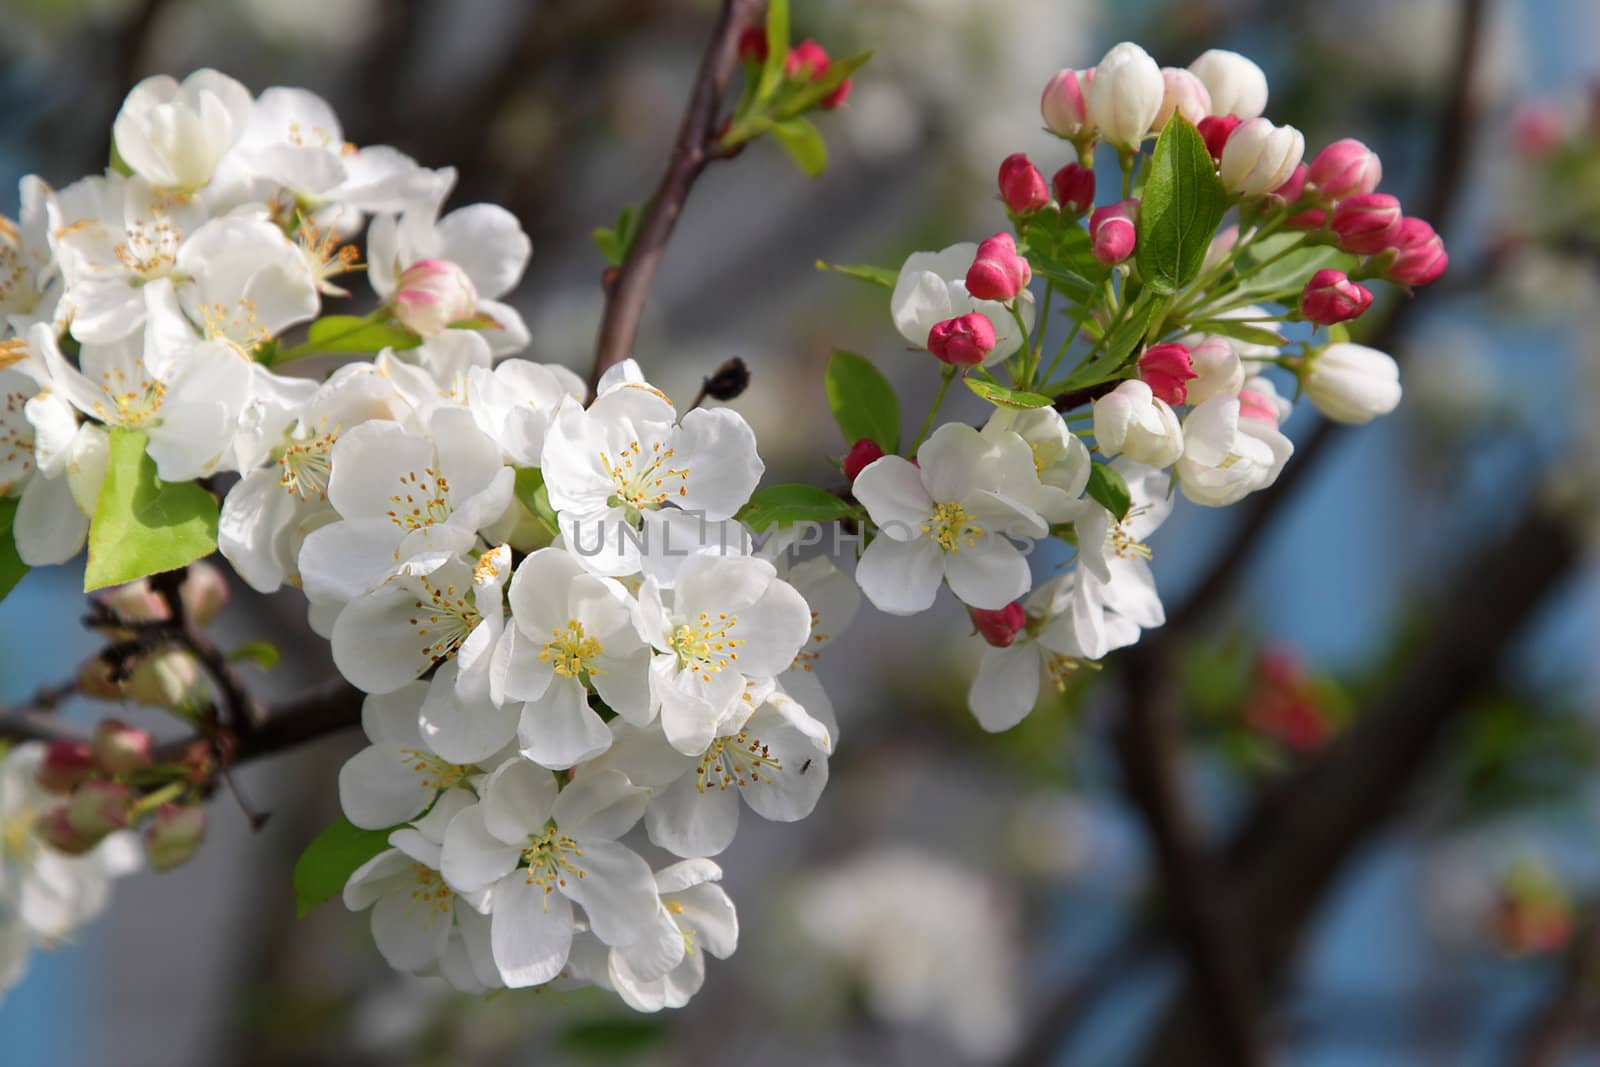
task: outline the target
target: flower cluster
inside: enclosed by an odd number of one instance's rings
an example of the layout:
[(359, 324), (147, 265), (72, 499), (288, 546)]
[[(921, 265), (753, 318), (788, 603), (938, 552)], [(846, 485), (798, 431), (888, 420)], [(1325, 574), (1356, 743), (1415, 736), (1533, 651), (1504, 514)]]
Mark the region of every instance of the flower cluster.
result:
[[(1124, 42), (1090, 70), (1064, 70), (1049, 80), (1040, 102), (1044, 123), (1072, 152), (1050, 180), (1023, 154), (1010, 155), (999, 167), (998, 191), (1013, 228), (984, 240), (911, 255), (895, 277), (889, 307), (899, 334), (943, 363), (944, 388), (907, 455), (883, 455), (878, 444), (857, 441), (842, 465), (871, 524), (856, 577), (880, 610), (909, 615), (929, 608), (944, 583), (967, 607), (986, 650), (969, 698), (982, 725), (1003, 730), (1029, 713), (1045, 682), (1060, 687), (1073, 670), (1137, 639), (1165, 619), (1148, 564), (1147, 539), (1169, 514), (1174, 491), (1202, 506), (1224, 507), (1273, 484), (1294, 449), (1281, 428), (1292, 402), (1273, 370), (1287, 371), (1295, 391), (1330, 419), (1361, 424), (1396, 407), (1401, 391), (1393, 359), (1349, 340), (1348, 325), (1372, 305), (1371, 278), (1410, 288), (1436, 280), (1448, 261), (1437, 233), (1378, 189), (1382, 167), (1377, 155), (1353, 139), (1332, 143), (1306, 162), (1300, 131), (1265, 119), (1268, 85), (1257, 65), (1233, 52), (1209, 51), (1186, 69), (1162, 68), (1138, 46)], [(949, 421), (928, 432), (954, 377), (995, 406), (982, 429)], [(1077, 550), (1070, 568), (1036, 586), (1027, 556), (1037, 542), (1053, 535)], [(1121, 174), (1117, 195), (1097, 207), (1096, 147), (1114, 152)], [(1051, 359), (1046, 350), (1053, 305), (1071, 326)]]

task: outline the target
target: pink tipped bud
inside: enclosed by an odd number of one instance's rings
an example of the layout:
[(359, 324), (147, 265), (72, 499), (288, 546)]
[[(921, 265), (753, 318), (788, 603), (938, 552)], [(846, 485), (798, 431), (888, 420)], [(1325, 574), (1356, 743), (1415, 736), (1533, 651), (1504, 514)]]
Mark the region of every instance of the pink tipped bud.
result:
[(864, 438), (855, 442), (846, 454), (842, 462), (843, 472), (848, 480), (853, 483), (860, 473), (869, 465), (885, 455), (881, 446), (872, 438)]
[(202, 560), (189, 565), (188, 572), (180, 588), (180, 598), (187, 616), (198, 625), (204, 626), (213, 620), (227, 603), (230, 594), (227, 582), (220, 569)]
[(1233, 115), (1218, 115), (1205, 118), (1198, 124), (1197, 128), (1213, 160), (1220, 160), (1227, 141), (1241, 123), (1241, 119)]
[(1045, 87), (1041, 99), (1041, 114), (1046, 128), (1062, 138), (1074, 139), (1084, 132), (1088, 123), (1086, 101), (1087, 91), (1094, 74), (1093, 69), (1085, 71), (1063, 70), (1052, 77)]
[(976, 312), (934, 324), (930, 331), (927, 344), (928, 350), (943, 362), (955, 366), (969, 367), (981, 364), (995, 347), (996, 337), (994, 327), (986, 315)]
[(847, 101), (852, 89), (852, 78), (846, 78), (834, 89), (820, 101), (818, 106), (824, 110), (835, 110)]
[(1090, 216), (1089, 227), (1093, 256), (1102, 263), (1112, 265), (1125, 261), (1133, 252), (1137, 243), (1136, 218), (1138, 200), (1129, 199), (1098, 208)]
[(1039, 210), (1049, 202), (1050, 192), (1042, 175), (1024, 153), (1015, 153), (1004, 160), (999, 169), (998, 184), (1001, 197), (1010, 212), (1017, 215), (1027, 215)]
[(1385, 194), (1370, 193), (1355, 195), (1343, 200), (1334, 208), (1330, 224), (1342, 250), (1353, 254), (1368, 255), (1379, 253), (1389, 247), (1398, 232), (1402, 216), (1400, 203), (1395, 197)]
[(1299, 201), (1304, 194), (1308, 175), (1308, 167), (1302, 163), (1295, 167), (1289, 178), (1281, 185), (1270, 192), (1269, 196), (1283, 205), (1292, 205)]
[(977, 631), (989, 645), (998, 648), (1006, 648), (1013, 644), (1018, 633), (1025, 629), (1027, 622), (1027, 615), (1020, 601), (1015, 601), (998, 610), (988, 610), (968, 607), (969, 614)]
[(764, 63), (768, 54), (767, 37), (763, 26), (750, 26), (743, 30), (738, 38), (737, 51), (738, 56), (743, 62)]
[(1026, 259), (1017, 254), (1014, 238), (1009, 233), (999, 233), (979, 245), (974, 261), (966, 276), (965, 283), (969, 293), (975, 298), (1009, 302), (1025, 289), (1031, 277), (1031, 268)]
[(1096, 182), (1093, 170), (1077, 163), (1069, 163), (1056, 172), (1052, 180), (1054, 194), (1063, 212), (1072, 215), (1081, 215), (1093, 206)]
[(1191, 124), (1196, 126), (1208, 117), (1212, 109), (1212, 99), (1204, 82), (1189, 70), (1169, 67), (1161, 69), (1164, 85), (1164, 95), (1160, 109), (1152, 123), (1151, 129), (1158, 132), (1164, 128), (1174, 114), (1179, 115)]
[(144, 833), (147, 855), (152, 868), (158, 871), (168, 870), (187, 862), (197, 851), (203, 841), (206, 824), (205, 809), (197, 805), (179, 805), (165, 802), (155, 811)]
[(79, 784), (66, 805), (67, 822), (72, 830), (85, 839), (97, 841), (109, 833), (127, 826), (134, 797), (133, 790), (125, 784), (98, 779), (91, 779)]
[(153, 590), (146, 579), (140, 579), (113, 587), (97, 595), (96, 599), (120, 619), (131, 622), (157, 621), (168, 618), (168, 608), (162, 596)]
[(1382, 168), (1380, 158), (1360, 141), (1353, 139), (1342, 139), (1323, 148), (1312, 161), (1308, 176), (1310, 182), (1325, 201), (1336, 203), (1349, 197), (1372, 193), (1381, 182)]
[(394, 302), (395, 315), (405, 327), (423, 337), (437, 336), (453, 324), (473, 318), (477, 314), (478, 295), (473, 282), (459, 266), (451, 261), (427, 259), (414, 263), (400, 275)]
[(1187, 382), (1198, 377), (1188, 348), (1178, 343), (1166, 343), (1151, 347), (1142, 354), (1138, 362), (1139, 376), (1150, 388), (1154, 396), (1170, 405), (1181, 405), (1187, 401)]
[(94, 757), (100, 768), (108, 774), (118, 776), (149, 767), (153, 761), (151, 738), (145, 731), (134, 729), (117, 719), (105, 719), (98, 724), (94, 733), (93, 748)]
[(1431, 283), (1443, 273), (1449, 262), (1442, 240), (1430, 224), (1419, 218), (1407, 217), (1402, 219), (1392, 246), (1399, 255), (1384, 273), (1392, 281), (1411, 286), (1423, 286)]
[(1566, 121), (1559, 106), (1542, 101), (1526, 106), (1517, 112), (1513, 119), (1512, 134), (1514, 145), (1524, 155), (1535, 159), (1547, 156), (1559, 148), (1566, 136)]
[(1372, 303), (1373, 295), (1369, 290), (1350, 280), (1344, 272), (1332, 269), (1324, 269), (1316, 272), (1305, 286), (1300, 302), (1300, 314), (1307, 320), (1318, 325), (1330, 325), (1351, 320), (1363, 314)]
[(1238, 395), (1240, 405), (1239, 418), (1257, 421), (1276, 427), (1280, 421), (1280, 410), (1275, 399), (1255, 390), (1243, 389)]
[(814, 81), (826, 72), (830, 64), (830, 57), (824, 48), (814, 40), (808, 38), (791, 47), (785, 61), (785, 75), (790, 78), (802, 78)]
[(95, 770), (95, 762), (92, 748), (88, 743), (80, 741), (58, 740), (49, 743), (36, 775), (38, 786), (47, 792), (58, 795), (67, 795)]
[(67, 805), (60, 805), (51, 809), (41, 816), (34, 827), (34, 832), (53, 848), (68, 855), (80, 855), (89, 851), (99, 842), (99, 838), (87, 837), (74, 830), (69, 821)]

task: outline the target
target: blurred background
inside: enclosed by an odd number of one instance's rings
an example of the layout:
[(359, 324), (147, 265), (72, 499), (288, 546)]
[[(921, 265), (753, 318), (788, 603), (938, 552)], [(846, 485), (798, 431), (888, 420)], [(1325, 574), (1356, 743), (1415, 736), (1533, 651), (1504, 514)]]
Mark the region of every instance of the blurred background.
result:
[[(1367, 336), (1401, 358), (1407, 402), (1362, 432), (1328, 434), (1307, 406), (1287, 426), (1300, 449), (1279, 489), (1222, 513), (1181, 505), (1153, 545), (1171, 624), (1138, 652), (1084, 677), (1006, 736), (983, 735), (964, 707), (980, 647), (954, 603), (911, 625), (864, 613), (823, 661), (843, 740), (817, 814), (794, 826), (750, 822), (722, 863), (743, 924), (742, 946), (683, 1012), (637, 1017), (603, 994), (504, 993), (478, 1001), (386, 968), (359, 917), (331, 904), (296, 922), (289, 867), (337, 810), (336, 770), (360, 742), (353, 732), (244, 768), (240, 785), (273, 818), (258, 834), (225, 794), (213, 802), (208, 846), (181, 870), (119, 881), (110, 912), (75, 942), (35, 957), (28, 977), (0, 1005), (0, 1062), (58, 1067), (208, 1067), (219, 1064), (1227, 1064), (1205, 1044), (1222, 1014), (1256, 1013), (1281, 1062), (1297, 1065), (1600, 1064), (1600, 582), (1572, 501), (1591, 501), (1600, 472), (1600, 124), (1592, 97), (1600, 6), (1588, 0), (1105, 0), (795, 0), (795, 23), (837, 55), (877, 48), (846, 107), (819, 119), (833, 162), (809, 182), (769, 143), (709, 170), (693, 193), (653, 292), (636, 353), (651, 378), (682, 400), (729, 355), (747, 360), (755, 382), (736, 405), (754, 425), (772, 481), (832, 480), (836, 440), (820, 382), (832, 348), (866, 353), (896, 381), (909, 413), (923, 411), (936, 379), (898, 342), (882, 291), (813, 269), (816, 259), (897, 266), (909, 252), (983, 237), (1005, 224), (992, 182), (1004, 155), (1026, 150), (1048, 175), (1068, 153), (1039, 128), (1038, 91), (1057, 68), (1087, 66), (1123, 38), (1180, 67), (1211, 46), (1245, 51), (1270, 75), (1270, 117), (1305, 129), (1309, 148), (1356, 135), (1382, 154), (1386, 189), (1446, 234), (1453, 267), (1438, 286), (1367, 315)], [(394, 144), (427, 165), (460, 168), (453, 204), (493, 199), (519, 215), (536, 251), (515, 299), (533, 331), (532, 357), (587, 370), (600, 311), (602, 259), (587, 234), (654, 187), (716, 5), (688, 0), (7, 0), (0, 2), (0, 191), (33, 172), (58, 186), (104, 165), (112, 115), (138, 78), (214, 65), (253, 87), (304, 85), (329, 99), (353, 142)], [(35, 571), (0, 608), (0, 702), (21, 701), (95, 651), (79, 627), (81, 574)], [(276, 640), (286, 655), (261, 692), (284, 695), (332, 674), (323, 648), (295, 645), (304, 607), (293, 592), (268, 600), (238, 590), (222, 624), (224, 641)], [(1152, 835), (1149, 812), (1165, 805), (1183, 816)], [(126, 717), (172, 735), (177, 726), (132, 708)]]

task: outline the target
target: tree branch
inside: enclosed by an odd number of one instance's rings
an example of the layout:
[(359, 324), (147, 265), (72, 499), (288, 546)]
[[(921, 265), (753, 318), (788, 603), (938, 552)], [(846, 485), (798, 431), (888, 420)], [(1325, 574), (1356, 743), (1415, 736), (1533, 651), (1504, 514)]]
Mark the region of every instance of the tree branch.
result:
[(1571, 1040), (1587, 1021), (1593, 1021), (1600, 1012), (1600, 923), (1591, 916), (1576, 933), (1553, 987), (1550, 997), (1539, 1005), (1519, 1039), (1515, 1064), (1519, 1067), (1556, 1067)]
[(598, 334), (596, 355), (589, 381), (591, 393), (605, 371), (630, 356), (653, 278), (665, 254), (665, 249), (695, 181), (713, 156), (708, 150), (722, 102), (738, 62), (738, 34), (753, 23), (764, 6), (763, 0), (725, 0), (699, 68), (691, 98), (664, 173), (648, 205), (639, 230), (615, 278), (607, 284), (605, 307)]

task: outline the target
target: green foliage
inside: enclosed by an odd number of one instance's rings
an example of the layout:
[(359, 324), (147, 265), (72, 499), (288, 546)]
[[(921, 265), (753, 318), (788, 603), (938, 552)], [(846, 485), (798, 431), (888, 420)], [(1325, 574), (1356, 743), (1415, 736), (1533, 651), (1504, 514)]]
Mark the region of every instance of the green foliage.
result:
[(1173, 115), (1158, 138), (1149, 165), (1139, 211), (1136, 265), (1146, 287), (1163, 295), (1175, 293), (1198, 275), (1205, 257), (1228, 205), (1228, 197), (1214, 171), (1214, 163), (1197, 129), (1179, 115)]
[(1269, 346), (1275, 349), (1283, 347), (1284, 339), (1273, 330), (1251, 323), (1228, 319), (1211, 319), (1192, 323), (1193, 330), (1198, 333), (1219, 335), (1252, 344)]
[(812, 178), (819, 176), (826, 168), (828, 157), (826, 145), (815, 125), (803, 117), (796, 116), (776, 121), (771, 121), (758, 124), (757, 130), (771, 133), (783, 147), (803, 173)]
[(834, 264), (818, 259), (815, 264), (816, 269), (838, 273), (892, 291), (898, 278), (898, 272), (892, 269), (862, 264), (850, 265)]
[(377, 320), (369, 316), (330, 315), (321, 317), (310, 324), (306, 343), (278, 355), (279, 362), (315, 353), (372, 353), (387, 348), (404, 349), (419, 346), (421, 338), (397, 324)]
[(973, 393), (998, 407), (1014, 410), (1027, 410), (1046, 407), (1052, 403), (1051, 397), (1032, 392), (1007, 388), (994, 383), (966, 376), (963, 381)]
[(1111, 269), (1094, 258), (1088, 231), (1074, 219), (1054, 210), (1042, 210), (1025, 219), (1020, 226), (1021, 245), (1019, 249), (1027, 258), (1034, 272), (1052, 282), (1077, 304), (1089, 304), (1096, 289)]
[(1120, 521), (1125, 518), (1131, 506), (1131, 497), (1129, 489), (1122, 475), (1109, 465), (1099, 461), (1093, 461), (1086, 491), (1087, 495), (1107, 509)]
[(1250, 243), (1241, 253), (1235, 266), (1236, 276), (1242, 276), (1234, 295), (1244, 297), (1254, 294), (1297, 293), (1311, 275), (1321, 269), (1339, 269), (1347, 272), (1355, 268), (1359, 260), (1331, 245), (1302, 245), (1305, 239), (1302, 233), (1293, 232), (1272, 234)]
[(774, 525), (782, 526), (798, 522), (826, 522), (861, 514), (859, 510), (837, 496), (817, 487), (805, 484), (783, 484), (758, 489), (735, 517), (755, 531), (763, 531)]
[(557, 1044), (560, 1051), (573, 1058), (598, 1061), (631, 1062), (655, 1048), (670, 1036), (670, 1028), (662, 1019), (646, 1016), (617, 1016), (604, 1018), (578, 1021), (567, 1025), (559, 1034)]
[(362, 865), (389, 847), (388, 840), (390, 830), (366, 830), (358, 828), (342, 816), (318, 835), (298, 858), (293, 871), (293, 882), (296, 896), (297, 916), (302, 917), (327, 900), (341, 893), (351, 874)]
[(110, 431), (107, 469), (89, 531), (85, 592), (182, 567), (216, 550), (218, 506), (211, 494), (195, 483), (164, 483), (157, 477), (156, 464), (146, 455), (146, 435), (136, 430), (114, 426)]
[(610, 266), (620, 266), (626, 258), (636, 236), (644, 213), (641, 205), (628, 204), (620, 212), (615, 226), (611, 228), (597, 227), (591, 233), (592, 239)]
[(900, 408), (892, 386), (884, 376), (870, 361), (859, 355), (843, 351), (834, 351), (825, 373), (825, 388), (830, 407), (848, 445), (866, 437), (875, 440), (888, 454), (898, 451), (901, 423)]
[(790, 23), (789, 0), (768, 0), (766, 17), (766, 56), (757, 82), (755, 101), (762, 102), (768, 100), (781, 84), (790, 43)]
[(547, 488), (540, 470), (536, 468), (517, 468), (515, 472), (514, 495), (540, 522), (552, 537), (560, 532), (557, 517), (549, 501)]
[(276, 645), (268, 641), (252, 641), (239, 645), (228, 653), (227, 659), (234, 662), (249, 662), (264, 670), (271, 670), (281, 661), (281, 652)]
[(17, 552), (13, 531), (14, 516), (18, 505), (17, 497), (0, 499), (0, 602), (8, 595), (29, 569), (22, 561)]

